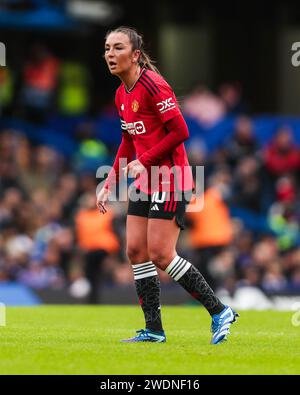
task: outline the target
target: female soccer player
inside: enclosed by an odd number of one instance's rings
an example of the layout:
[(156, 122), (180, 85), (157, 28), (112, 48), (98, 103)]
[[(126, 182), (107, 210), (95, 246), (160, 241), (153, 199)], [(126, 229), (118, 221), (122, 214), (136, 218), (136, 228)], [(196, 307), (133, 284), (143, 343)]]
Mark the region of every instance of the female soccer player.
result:
[[(193, 186), (192, 176), (183, 142), (189, 137), (188, 128), (178, 106), (174, 92), (155, 67), (148, 55), (144, 51), (142, 38), (135, 29), (123, 26), (107, 33), (105, 41), (105, 57), (110, 73), (120, 78), (121, 84), (116, 92), (115, 103), (121, 119), (122, 138), (113, 167), (97, 197), (97, 205), (101, 213), (106, 213), (106, 204), (114, 184), (118, 181), (121, 170), (135, 178), (134, 186), (130, 191), (126, 230), (127, 244), (127, 255), (132, 265), (137, 293), (145, 318), (145, 329), (139, 330), (133, 338), (123, 340), (129, 342), (166, 342), (166, 336), (162, 326), (160, 299), (160, 283), (156, 267), (166, 272), (207, 309), (212, 318), (212, 344), (217, 344), (227, 339), (230, 325), (235, 321), (238, 314), (229, 307), (222, 304), (196, 267), (182, 257), (177, 255), (176, 245), (180, 230), (183, 229), (183, 219), (186, 207), (190, 199)], [(121, 160), (126, 160), (128, 164), (121, 169)]]

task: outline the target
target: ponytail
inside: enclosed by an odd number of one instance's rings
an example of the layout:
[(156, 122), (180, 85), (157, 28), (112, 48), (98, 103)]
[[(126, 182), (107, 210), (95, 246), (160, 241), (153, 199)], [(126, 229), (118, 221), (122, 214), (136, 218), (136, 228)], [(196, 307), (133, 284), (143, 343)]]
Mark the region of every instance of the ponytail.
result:
[(109, 31), (106, 35), (105, 39), (106, 38), (112, 33), (123, 33), (127, 35), (132, 45), (132, 50), (138, 50), (140, 51), (140, 55), (138, 61), (139, 65), (143, 68), (144, 67), (157, 73), (160, 74), (159, 70), (158, 69), (154, 64), (155, 63), (147, 53), (144, 48), (144, 44), (142, 35), (141, 35), (133, 28), (125, 26), (121, 26), (111, 31)]
[(142, 49), (141, 52), (141, 54), (139, 58), (139, 63), (141, 67), (146, 67), (146, 68), (155, 72), (159, 74), (160, 74), (159, 70), (158, 69), (154, 64), (154, 62), (146, 52)]

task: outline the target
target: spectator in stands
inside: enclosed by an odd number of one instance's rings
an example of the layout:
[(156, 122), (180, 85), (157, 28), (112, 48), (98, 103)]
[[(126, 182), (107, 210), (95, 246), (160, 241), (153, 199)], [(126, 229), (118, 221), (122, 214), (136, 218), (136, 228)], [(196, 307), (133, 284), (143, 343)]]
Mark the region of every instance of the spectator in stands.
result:
[(261, 271), (255, 266), (249, 266), (244, 268), (240, 274), (240, 278), (237, 282), (236, 284), (236, 288), (245, 287), (249, 287), (247, 286), (253, 287), (260, 288), (261, 278)]
[(225, 144), (224, 149), (226, 156), (227, 162), (231, 167), (235, 167), (240, 160), (247, 156), (252, 156), (259, 160), (258, 154), (259, 148), (253, 129), (253, 124), (251, 119), (247, 116), (244, 115), (237, 118), (235, 122), (235, 128), (231, 136)]
[(265, 166), (269, 173), (272, 177), (276, 178), (289, 173), (296, 174), (300, 169), (300, 152), (293, 139), (293, 133), (292, 129), (286, 126), (282, 126), (277, 132), (275, 136), (265, 149), (264, 156)]
[(259, 213), (261, 210), (261, 205), (263, 189), (263, 183), (261, 175), (259, 162), (257, 160), (254, 156), (246, 156), (248, 157), (243, 157), (237, 165), (233, 176), (232, 191), (232, 196), (230, 200), (230, 203), (235, 206), (243, 208), (251, 211)]
[(295, 269), (290, 278), (288, 286), (288, 291), (293, 292), (299, 294), (300, 290), (300, 266), (296, 268)]
[(11, 112), (12, 109), (10, 108), (12, 104), (14, 96), (14, 80), (13, 73), (10, 67), (6, 66), (7, 67), (0, 67), (0, 115), (2, 114), (6, 115), (6, 114)]
[(101, 269), (103, 269), (103, 263), (108, 254), (118, 254), (120, 246), (118, 239), (113, 228), (113, 217), (114, 219), (113, 209), (108, 210), (108, 215), (103, 216), (99, 216), (99, 212), (96, 206), (96, 196), (94, 191), (83, 195), (80, 199), (80, 207), (75, 218), (75, 227), (78, 245), (84, 257), (85, 263), (85, 273), (86, 277), (90, 283), (91, 289), (88, 301), (92, 304), (95, 304), (99, 302), (99, 290), (101, 275)]
[(73, 172), (73, 173), (69, 171), (62, 174), (58, 179), (55, 189), (55, 194), (57, 199), (62, 203), (63, 215), (65, 225), (71, 225), (73, 216), (77, 207), (78, 200), (80, 196), (78, 176)]
[(51, 108), (52, 108), (55, 90), (57, 86), (59, 69), (59, 61), (49, 51), (43, 44), (35, 44), (31, 49), (30, 55), (24, 67), (23, 72), (22, 90), (20, 100), (21, 107), (24, 113), (23, 115), (32, 121), (43, 121)]
[(24, 168), (19, 169), (20, 181), (23, 187), (27, 191), (28, 195), (37, 189), (43, 189), (49, 193), (51, 193), (54, 189), (55, 184), (63, 168), (64, 160), (62, 156), (59, 152), (48, 146), (44, 145), (32, 149), (31, 163)]
[(212, 126), (222, 119), (226, 115), (226, 110), (222, 100), (205, 86), (198, 86), (183, 100), (183, 110), (185, 114), (197, 120), (201, 124), (206, 127)]
[(219, 90), (219, 95), (225, 106), (226, 111), (228, 115), (246, 114), (249, 110), (248, 107), (244, 101), (242, 95), (242, 88), (240, 82), (225, 82), (220, 85)]
[(238, 277), (242, 277), (243, 271), (244, 269), (249, 267), (253, 265), (253, 260), (251, 255), (253, 247), (255, 242), (253, 232), (240, 228), (237, 233), (236, 231), (233, 246), (235, 248), (236, 252), (235, 267)]
[(35, 201), (36, 214), (35, 223), (36, 231), (34, 235), (34, 244), (31, 259), (35, 261), (41, 262), (43, 260), (49, 244), (55, 237), (57, 233), (61, 231), (63, 227), (62, 224), (63, 219), (62, 216), (62, 203), (53, 197), (48, 197), (45, 191), (41, 190), (36, 192), (34, 197)]
[(253, 247), (251, 255), (253, 263), (253, 265), (257, 267), (262, 273), (267, 270), (267, 269), (271, 263), (277, 260), (279, 255), (279, 251), (278, 246), (276, 240), (273, 236), (262, 236), (260, 240), (256, 241)]
[(228, 208), (225, 202), (230, 192), (230, 176), (228, 172), (224, 170), (220, 170), (211, 176), (208, 189), (205, 191), (204, 196), (197, 197), (193, 204), (198, 203), (203, 199), (203, 209), (200, 211), (188, 211), (186, 215), (190, 225), (189, 242), (193, 250), (194, 259), (193, 260), (201, 272), (208, 280), (212, 287), (216, 286), (215, 278), (212, 277), (209, 267), (212, 259), (216, 254), (220, 254), (233, 240), (233, 227)]
[(89, 88), (90, 86), (90, 76), (87, 67), (83, 64), (70, 61), (61, 62), (61, 66), (59, 74), (59, 80), (57, 96), (57, 103), (58, 111), (61, 115), (70, 116), (76, 116), (88, 113), (90, 102)]
[(60, 264), (60, 250), (53, 238), (48, 244), (41, 261), (31, 260), (28, 266), (21, 271), (18, 276), (18, 281), (33, 288), (40, 289), (48, 288), (57, 289), (65, 287), (65, 278), (63, 274), (62, 268)]
[(78, 143), (78, 148), (73, 157), (73, 167), (79, 172), (90, 172), (95, 174), (99, 166), (106, 165), (109, 160), (109, 153), (107, 148), (105, 144), (100, 140), (95, 138), (94, 124), (90, 123), (84, 123), (79, 125), (78, 129), (76, 131), (76, 136)]
[(286, 250), (300, 245), (300, 211), (299, 198), (297, 191), (295, 178), (291, 176), (285, 176), (278, 179), (276, 183), (276, 200), (271, 206), (268, 214), (268, 218), (271, 228), (277, 236), (277, 240), (280, 250)]
[[(225, 288), (228, 284), (227, 279), (235, 278), (235, 267), (236, 251), (230, 247), (226, 247), (222, 251), (211, 258), (210, 263), (208, 269), (211, 275), (215, 279), (215, 288)], [(230, 285), (231, 287), (231, 282)]]
[(280, 293), (286, 291), (287, 287), (287, 280), (285, 276), (282, 267), (281, 262), (279, 259), (270, 263), (266, 269), (266, 270), (263, 276), (261, 284), (263, 290), (268, 294), (276, 293)]

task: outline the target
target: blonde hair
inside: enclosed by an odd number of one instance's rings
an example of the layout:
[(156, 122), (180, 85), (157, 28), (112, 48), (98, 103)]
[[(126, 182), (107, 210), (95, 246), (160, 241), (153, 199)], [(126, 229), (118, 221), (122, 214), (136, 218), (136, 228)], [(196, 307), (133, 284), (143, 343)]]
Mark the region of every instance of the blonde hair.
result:
[(113, 33), (122, 33), (127, 35), (132, 45), (132, 50), (138, 50), (140, 51), (140, 55), (138, 61), (138, 62), (141, 67), (145, 67), (159, 74), (160, 74), (159, 70), (157, 68), (154, 64), (154, 62), (144, 49), (144, 44), (142, 35), (137, 32), (136, 29), (129, 27), (125, 26), (121, 26), (117, 28), (109, 31), (108, 31), (105, 37), (106, 40), (110, 34)]

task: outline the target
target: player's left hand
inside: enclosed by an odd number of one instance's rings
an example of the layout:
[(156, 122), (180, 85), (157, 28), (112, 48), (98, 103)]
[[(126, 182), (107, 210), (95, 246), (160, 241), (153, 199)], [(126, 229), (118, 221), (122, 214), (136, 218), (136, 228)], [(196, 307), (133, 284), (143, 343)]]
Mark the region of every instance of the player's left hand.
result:
[(146, 170), (146, 169), (138, 159), (135, 160), (130, 162), (126, 167), (122, 168), (124, 172), (125, 177), (129, 176), (135, 178), (137, 178), (142, 172)]

